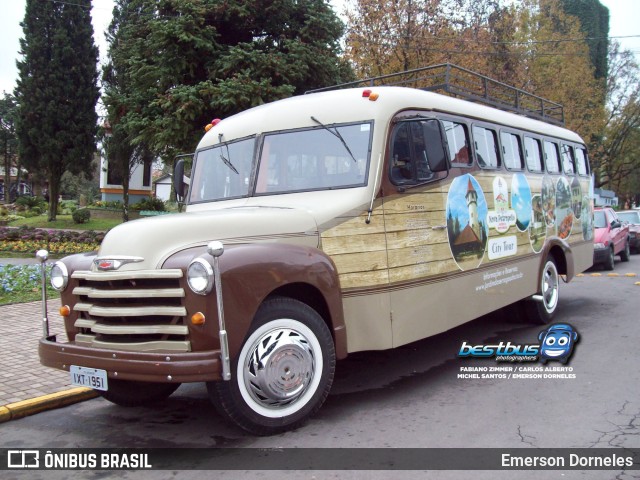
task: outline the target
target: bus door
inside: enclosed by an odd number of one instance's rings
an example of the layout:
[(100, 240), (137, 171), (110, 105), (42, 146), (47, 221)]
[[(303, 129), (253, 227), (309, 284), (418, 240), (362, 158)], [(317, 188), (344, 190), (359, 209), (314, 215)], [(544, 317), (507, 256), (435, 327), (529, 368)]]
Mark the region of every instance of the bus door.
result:
[(445, 285), (433, 283), (433, 278), (458, 269), (452, 258), (447, 238), (446, 204), (449, 163), (446, 149), (444, 124), (437, 119), (416, 116), (402, 118), (396, 121), (391, 131), (386, 179), (383, 184), (383, 207), (388, 258), (392, 329), (394, 347), (428, 336), (435, 329), (442, 332), (441, 325), (450, 324), (446, 317), (447, 304), (433, 294)]

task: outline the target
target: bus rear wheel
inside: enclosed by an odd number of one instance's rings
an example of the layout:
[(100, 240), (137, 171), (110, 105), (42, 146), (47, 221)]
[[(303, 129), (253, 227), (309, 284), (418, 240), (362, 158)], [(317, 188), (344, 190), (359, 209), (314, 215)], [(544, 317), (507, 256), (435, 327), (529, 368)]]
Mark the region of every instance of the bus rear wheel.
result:
[(551, 321), (555, 314), (559, 302), (560, 284), (560, 278), (554, 257), (550, 254), (545, 261), (537, 294), (531, 299), (525, 300), (524, 305), (525, 314), (530, 322), (540, 324), (545, 324)]
[(297, 428), (319, 409), (327, 397), (332, 384), (335, 368), (335, 350), (331, 333), (323, 318), (309, 306), (294, 299), (278, 297), (267, 300), (260, 308), (239, 354), (232, 363), (232, 380), (207, 383), (207, 388), (212, 402), (220, 413), (248, 432), (259, 435), (270, 435)]

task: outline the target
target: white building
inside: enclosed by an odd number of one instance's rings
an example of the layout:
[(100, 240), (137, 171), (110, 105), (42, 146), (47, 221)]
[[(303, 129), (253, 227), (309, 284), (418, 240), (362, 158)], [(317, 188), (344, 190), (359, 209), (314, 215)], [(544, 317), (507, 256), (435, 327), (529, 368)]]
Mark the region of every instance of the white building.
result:
[[(129, 187), (129, 203), (132, 204), (151, 197), (153, 187), (151, 179), (152, 162), (147, 162), (134, 165), (131, 172)], [(122, 177), (109, 170), (108, 161), (103, 157), (101, 158), (100, 181), (100, 188), (103, 201), (122, 201), (123, 197)]]

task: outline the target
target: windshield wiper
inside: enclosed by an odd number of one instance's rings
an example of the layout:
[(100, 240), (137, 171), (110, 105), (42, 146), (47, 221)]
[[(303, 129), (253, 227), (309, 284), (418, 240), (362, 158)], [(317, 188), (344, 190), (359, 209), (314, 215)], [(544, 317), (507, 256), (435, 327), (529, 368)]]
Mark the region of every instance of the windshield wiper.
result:
[[(239, 174), (238, 170), (234, 166), (229, 159), (225, 158), (222, 153), (219, 154), (220, 158), (226, 166), (230, 168), (234, 173)], [(230, 153), (229, 151), (228, 144), (225, 144), (225, 146), (227, 151), (227, 155), (230, 159)], [(222, 143), (222, 141), (223, 133), (219, 134), (219, 142)]]
[(319, 125), (330, 133), (337, 137), (342, 143), (349, 154), (353, 160), (353, 161), (357, 163), (357, 160), (344, 139), (337, 129), (338, 128), (331, 129), (325, 125), (312, 115), (310, 119)]

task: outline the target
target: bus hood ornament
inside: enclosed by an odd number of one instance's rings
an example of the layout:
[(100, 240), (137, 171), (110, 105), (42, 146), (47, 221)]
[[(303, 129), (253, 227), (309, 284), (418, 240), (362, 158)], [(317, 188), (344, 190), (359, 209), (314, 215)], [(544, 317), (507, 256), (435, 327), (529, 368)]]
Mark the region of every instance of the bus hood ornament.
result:
[(145, 261), (143, 257), (125, 256), (120, 256), (116, 257), (98, 257), (92, 261), (98, 270), (105, 271), (118, 270), (122, 266), (129, 263), (136, 263)]

